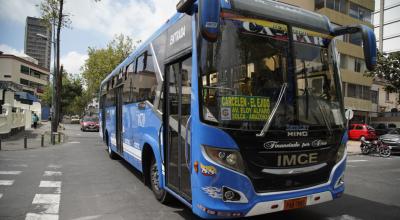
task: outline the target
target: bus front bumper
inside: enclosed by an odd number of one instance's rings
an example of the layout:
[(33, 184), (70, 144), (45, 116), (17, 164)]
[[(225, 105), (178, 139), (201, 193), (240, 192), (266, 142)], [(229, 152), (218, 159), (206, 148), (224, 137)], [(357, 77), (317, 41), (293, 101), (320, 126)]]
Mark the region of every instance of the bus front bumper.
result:
[[(341, 161), (332, 169), (329, 181), (323, 184), (308, 188), (290, 191), (263, 193), (256, 193), (249, 178), (244, 175), (227, 169), (217, 164), (213, 164), (217, 169), (217, 174), (213, 179), (212, 184), (208, 181), (209, 177), (202, 178), (204, 182), (200, 184), (202, 186), (195, 203), (193, 203), (193, 211), (202, 218), (210, 218), (214, 219), (229, 218), (253, 216), (276, 212), (296, 208), (301, 208), (326, 202), (333, 200), (342, 196), (344, 189), (343, 177), (346, 164), (346, 154)], [(229, 189), (240, 195), (240, 200), (236, 201), (232, 201), (226, 200), (224, 193)], [(300, 205), (291, 206), (290, 203), (297, 199), (304, 202)]]

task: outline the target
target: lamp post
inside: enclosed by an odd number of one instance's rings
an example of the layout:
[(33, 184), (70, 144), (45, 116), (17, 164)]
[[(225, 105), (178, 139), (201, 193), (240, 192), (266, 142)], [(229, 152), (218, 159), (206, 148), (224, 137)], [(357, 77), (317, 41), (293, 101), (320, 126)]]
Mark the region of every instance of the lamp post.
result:
[(59, 88), (57, 88), (57, 81), (58, 75), (57, 62), (56, 55), (57, 43), (55, 37), (55, 24), (53, 21), (52, 28), (52, 35), (53, 33), (52, 39), (49, 39), (48, 36), (38, 33), (36, 33), (36, 35), (47, 40), (48, 41), (53, 44), (53, 51), (54, 49), (53, 56), (53, 80), (52, 78), (53, 84), (52, 100), (51, 105), (52, 105), (51, 110), (52, 108), (51, 115), (51, 136), (50, 134), (51, 140), (51, 144), (55, 145), (55, 137), (52, 133), (57, 132), (57, 126), (58, 122), (56, 117), (57, 106), (57, 95), (56, 95)]

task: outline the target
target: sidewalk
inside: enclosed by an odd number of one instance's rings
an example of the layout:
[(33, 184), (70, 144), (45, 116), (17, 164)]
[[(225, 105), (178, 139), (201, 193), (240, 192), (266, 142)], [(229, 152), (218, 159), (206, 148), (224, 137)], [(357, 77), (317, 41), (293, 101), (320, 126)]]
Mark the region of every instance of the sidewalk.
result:
[(41, 146), (41, 139), (43, 134), (44, 136), (44, 146), (46, 147), (51, 145), (50, 142), (50, 130), (51, 123), (46, 121), (47, 122), (42, 121), (38, 127), (37, 129), (31, 128), (28, 129), (24, 131), (22, 131), (6, 139), (2, 139), (1, 142), (1, 150), (3, 151), (24, 150), (24, 138), (26, 135), (27, 139), (27, 149), (40, 148)]
[(360, 145), (361, 144), (360, 141), (355, 141), (349, 140), (347, 143), (347, 149), (348, 155), (354, 155), (361, 154)]

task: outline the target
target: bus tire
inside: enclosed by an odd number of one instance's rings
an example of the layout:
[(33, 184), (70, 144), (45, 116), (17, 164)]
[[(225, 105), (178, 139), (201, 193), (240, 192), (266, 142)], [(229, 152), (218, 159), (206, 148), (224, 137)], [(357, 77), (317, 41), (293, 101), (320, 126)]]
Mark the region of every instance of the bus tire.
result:
[(159, 173), (157, 164), (156, 160), (153, 155), (153, 158), (152, 156), (151, 161), (149, 169), (149, 174), (148, 172), (150, 182), (150, 186), (156, 198), (160, 203), (164, 204), (168, 203), (171, 199), (171, 195), (164, 189), (161, 188), (159, 182)]
[(107, 151), (110, 158), (114, 160), (119, 159), (117, 154), (113, 151), (112, 152), (111, 146), (111, 142), (107, 133), (107, 149), (108, 147)]

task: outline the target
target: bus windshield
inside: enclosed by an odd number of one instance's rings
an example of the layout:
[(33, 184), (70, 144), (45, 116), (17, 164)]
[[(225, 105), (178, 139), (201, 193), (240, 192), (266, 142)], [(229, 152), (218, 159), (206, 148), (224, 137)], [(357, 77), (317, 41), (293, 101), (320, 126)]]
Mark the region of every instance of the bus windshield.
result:
[[(344, 122), (339, 81), (334, 61), (331, 43), (331, 36), (295, 27), (289, 29), (287, 25), (269, 21), (243, 17), (231, 14), (223, 13), (224, 19), (221, 20), (221, 31), (219, 39), (216, 43), (203, 42), (201, 46), (200, 90), (202, 104), (201, 109), (203, 121), (218, 126), (233, 129), (260, 131), (271, 116), (269, 130), (280, 130), (292, 125), (320, 128), (344, 128)], [(291, 30), (292, 37), (288, 37)], [(293, 42), (292, 46), (288, 43)]]

